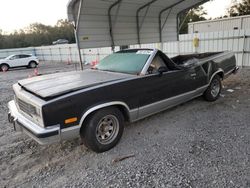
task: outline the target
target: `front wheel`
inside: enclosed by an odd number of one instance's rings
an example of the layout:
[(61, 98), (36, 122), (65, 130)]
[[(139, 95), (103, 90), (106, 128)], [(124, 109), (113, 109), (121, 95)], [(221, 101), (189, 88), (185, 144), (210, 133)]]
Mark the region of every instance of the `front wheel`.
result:
[(37, 63), (35, 61), (31, 61), (28, 66), (30, 68), (36, 68), (37, 67)]
[(203, 97), (204, 95), (205, 100), (212, 102), (217, 100), (219, 98), (221, 91), (222, 88), (221, 79), (219, 75), (216, 75), (212, 80), (209, 86), (206, 91), (205, 90)]
[(7, 70), (8, 72), (9, 66), (7, 64), (4, 64), (0, 65), (0, 71), (6, 72)]
[(81, 129), (80, 133), (82, 140), (85, 145), (86, 146), (96, 152), (104, 152), (114, 147), (119, 141), (122, 135), (124, 127), (124, 119), (123, 115), (119, 109), (114, 107), (111, 107), (107, 108), (101, 109), (93, 113), (88, 119)]

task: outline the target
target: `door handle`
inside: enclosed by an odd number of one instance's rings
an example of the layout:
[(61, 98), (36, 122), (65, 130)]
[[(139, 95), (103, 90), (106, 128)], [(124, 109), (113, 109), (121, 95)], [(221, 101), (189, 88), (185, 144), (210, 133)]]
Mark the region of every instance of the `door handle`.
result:
[(193, 73), (189, 76), (194, 77), (196, 77), (197, 74), (195, 73)]

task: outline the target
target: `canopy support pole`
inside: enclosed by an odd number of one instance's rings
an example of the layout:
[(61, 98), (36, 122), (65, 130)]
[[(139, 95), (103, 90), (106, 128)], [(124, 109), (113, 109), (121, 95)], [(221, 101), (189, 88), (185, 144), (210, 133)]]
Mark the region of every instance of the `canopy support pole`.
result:
[[(153, 0), (149, 2), (137, 9), (136, 14), (136, 18), (137, 30), (137, 34), (138, 44), (140, 45), (141, 44), (140, 37), (140, 30), (139, 19), (139, 15), (140, 11), (147, 7), (149, 8), (151, 4), (152, 4), (158, 0)], [(145, 17), (146, 17), (147, 13), (146, 11), (146, 14), (144, 16), (143, 21)]]
[(169, 17), (171, 13), (173, 7), (171, 8), (170, 9), (167, 16), (166, 17), (164, 22), (162, 26), (161, 21), (161, 20), (160, 18), (159, 25), (160, 26), (159, 29), (160, 43), (160, 48), (163, 52), (163, 48), (162, 35), (162, 31), (165, 26), (165, 24), (166, 24)]
[[(165, 8), (161, 10), (158, 17), (159, 27), (159, 33), (160, 43), (161, 43), (163, 42), (162, 37), (162, 31), (170, 15), (172, 8), (181, 3), (185, 1), (186, 0), (181, 0), (177, 2), (172, 5)], [(165, 11), (169, 10), (170, 8), (170, 11), (166, 18), (165, 22), (164, 23), (162, 27), (162, 20), (161, 22), (162, 15)]]
[[(112, 51), (114, 51), (115, 44), (114, 41), (113, 33), (112, 22), (111, 12), (112, 8), (121, 3), (122, 0), (118, 0), (110, 6), (108, 10), (109, 25), (109, 31), (111, 39), (111, 43)], [(118, 12), (117, 13), (118, 15)]]
[(80, 62), (79, 61), (80, 65), (80, 70), (83, 70), (83, 63), (81, 53), (79, 39), (77, 34), (78, 34), (80, 20), (81, 10), (83, 0), (80, 0), (78, 10), (77, 20), (75, 20), (75, 30), (74, 28), (75, 33), (75, 37), (78, 51), (79, 58)]
[(181, 29), (188, 17), (188, 14), (186, 14), (185, 18), (183, 20), (179, 25), (179, 29), (178, 32), (179, 34)]

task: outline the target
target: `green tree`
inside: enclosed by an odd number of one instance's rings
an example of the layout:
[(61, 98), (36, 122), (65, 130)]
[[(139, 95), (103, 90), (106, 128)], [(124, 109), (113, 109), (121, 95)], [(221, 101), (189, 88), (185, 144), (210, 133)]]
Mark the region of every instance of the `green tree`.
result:
[(0, 28), (0, 50), (2, 48), (3, 44), (3, 40), (4, 38), (2, 34), (2, 30)]
[(234, 2), (233, 2), (231, 7), (229, 8), (228, 13), (230, 17), (240, 16), (245, 15), (250, 15), (250, 0), (242, 0), (238, 2), (239, 1), (234, 0)]
[(179, 20), (180, 25), (179, 28), (179, 32), (180, 34), (184, 34), (188, 33), (188, 23), (193, 22), (202, 21), (206, 20), (205, 16), (207, 15), (207, 12), (205, 11), (203, 6), (198, 6), (200, 7), (194, 8), (192, 9), (187, 12), (184, 13), (180, 15), (179, 19), (180, 21)]
[(61, 38), (65, 38), (66, 39), (71, 43), (75, 43), (75, 39), (73, 26), (72, 23), (71, 23), (66, 20), (61, 20), (63, 19), (59, 20), (58, 21), (56, 25), (58, 30), (59, 30), (58, 32), (61, 36)]

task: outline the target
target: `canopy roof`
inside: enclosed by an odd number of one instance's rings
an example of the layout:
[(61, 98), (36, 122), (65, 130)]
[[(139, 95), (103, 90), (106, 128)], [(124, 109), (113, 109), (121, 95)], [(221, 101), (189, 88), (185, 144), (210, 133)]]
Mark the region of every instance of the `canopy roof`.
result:
[(79, 48), (89, 48), (100, 47), (117, 46), (135, 44), (155, 43), (159, 42), (174, 41), (178, 39), (178, 25), (179, 27), (178, 18), (179, 14), (203, 3), (209, 0), (70, 0), (68, 4), (68, 14), (69, 20), (75, 23), (77, 39), (79, 43)]

